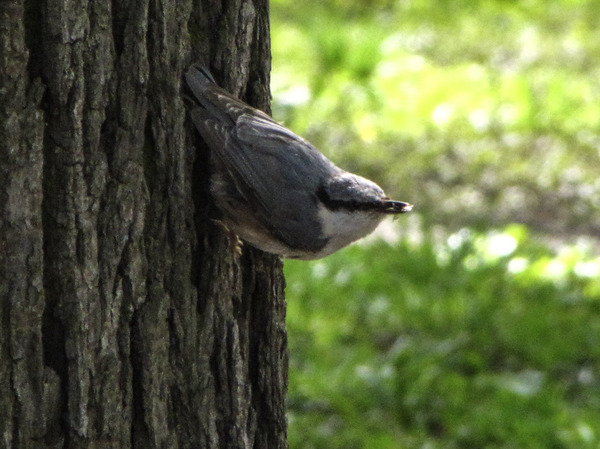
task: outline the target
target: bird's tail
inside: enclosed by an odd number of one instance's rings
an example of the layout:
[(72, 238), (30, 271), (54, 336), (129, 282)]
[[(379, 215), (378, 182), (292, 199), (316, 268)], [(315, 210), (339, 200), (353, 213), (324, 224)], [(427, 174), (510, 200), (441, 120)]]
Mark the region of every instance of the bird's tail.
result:
[(198, 64), (193, 64), (188, 70), (185, 74), (185, 77), (187, 84), (192, 91), (196, 97), (201, 97), (203, 92), (208, 86), (216, 84), (215, 80), (209, 70), (205, 66)]

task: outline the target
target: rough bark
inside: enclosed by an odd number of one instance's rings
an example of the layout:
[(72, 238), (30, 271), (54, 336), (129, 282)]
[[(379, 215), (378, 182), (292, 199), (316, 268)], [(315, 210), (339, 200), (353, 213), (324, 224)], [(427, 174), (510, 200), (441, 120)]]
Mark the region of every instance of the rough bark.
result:
[(208, 154), (188, 121), (182, 97), (182, 73), (192, 61), (204, 60), (222, 85), (257, 107), (268, 110), (270, 57), (267, 0), (210, 0), (167, 2), (148, 0), (109, 2), (78, 0), (3, 0), (0, 4), (0, 448), (286, 448), (285, 396), (287, 385), (287, 353), (281, 261), (246, 246), (240, 253), (235, 240), (211, 220), (213, 212), (207, 189)]

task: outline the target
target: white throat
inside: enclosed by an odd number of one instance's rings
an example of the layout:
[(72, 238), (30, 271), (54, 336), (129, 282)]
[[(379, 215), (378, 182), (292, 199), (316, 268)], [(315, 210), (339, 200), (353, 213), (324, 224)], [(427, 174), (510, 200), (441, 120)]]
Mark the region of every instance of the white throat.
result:
[(327, 244), (319, 253), (319, 257), (323, 257), (332, 253), (356, 240), (364, 237), (373, 232), (386, 215), (365, 211), (349, 211), (342, 208), (335, 210), (331, 210), (319, 203), (319, 215), (322, 225), (322, 232), (329, 240)]

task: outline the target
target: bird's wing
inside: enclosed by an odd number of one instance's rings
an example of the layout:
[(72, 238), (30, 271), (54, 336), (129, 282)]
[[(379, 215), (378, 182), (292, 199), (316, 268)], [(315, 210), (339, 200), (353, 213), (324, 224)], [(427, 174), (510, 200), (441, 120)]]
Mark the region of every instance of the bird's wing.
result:
[[(326, 244), (326, 239), (317, 239), (311, 238), (321, 233), (321, 224), (318, 217), (314, 214), (317, 199), (315, 194), (325, 171), (337, 168), (310, 144), (271, 119), (265, 114), (241, 103), (246, 108), (237, 118), (235, 125), (231, 128), (216, 118), (208, 111), (193, 113), (192, 117), (196, 126), (211, 149), (222, 162), (239, 191), (254, 210), (259, 221), (286, 244), (295, 248), (309, 250), (318, 250)], [(235, 104), (228, 100), (228, 105)]]

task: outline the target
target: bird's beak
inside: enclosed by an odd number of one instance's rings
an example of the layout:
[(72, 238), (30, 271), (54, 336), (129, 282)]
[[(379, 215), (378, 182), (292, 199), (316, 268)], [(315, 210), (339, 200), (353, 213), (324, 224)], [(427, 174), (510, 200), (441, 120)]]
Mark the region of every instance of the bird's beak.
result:
[(408, 212), (412, 210), (413, 206), (412, 204), (398, 201), (388, 200), (384, 202), (383, 212), (389, 214), (396, 214)]

